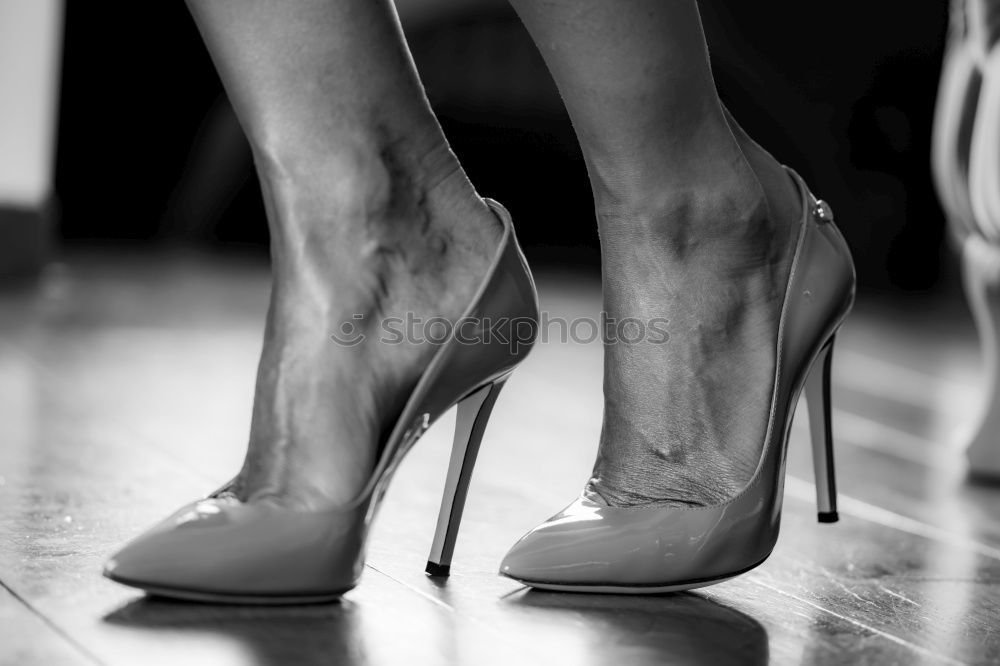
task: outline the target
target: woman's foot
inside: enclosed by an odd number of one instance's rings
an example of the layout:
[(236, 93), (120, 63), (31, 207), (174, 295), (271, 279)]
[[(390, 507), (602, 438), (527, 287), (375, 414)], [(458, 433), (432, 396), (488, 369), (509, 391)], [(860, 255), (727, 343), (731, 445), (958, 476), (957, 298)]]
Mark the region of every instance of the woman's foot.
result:
[(273, 286), (257, 380), (248, 454), (233, 491), (243, 501), (268, 501), (306, 509), (339, 505), (353, 498), (368, 481), (382, 443), (438, 346), (415, 339), (391, 344), (379, 338), (392, 337), (381, 327), (387, 319), (459, 318), (473, 298), (492, 259), (503, 228), (476, 193), (446, 146), (417, 152), (410, 141), (379, 138), (321, 164), (257, 155), (272, 237)]
[(712, 505), (733, 497), (750, 480), (758, 463), (766, 431), (774, 379), (777, 327), (802, 212), (799, 192), (777, 161), (752, 141), (730, 120), (740, 150), (700, 173), (711, 174), (689, 185), (674, 184), (657, 194), (655, 205), (630, 210), (619, 205), (599, 213), (602, 231), (614, 227), (615, 234), (603, 233), (605, 311), (615, 320), (666, 318), (667, 341), (619, 342), (605, 345), (605, 411), (599, 453), (587, 492), (617, 506), (663, 503), (670, 505)]

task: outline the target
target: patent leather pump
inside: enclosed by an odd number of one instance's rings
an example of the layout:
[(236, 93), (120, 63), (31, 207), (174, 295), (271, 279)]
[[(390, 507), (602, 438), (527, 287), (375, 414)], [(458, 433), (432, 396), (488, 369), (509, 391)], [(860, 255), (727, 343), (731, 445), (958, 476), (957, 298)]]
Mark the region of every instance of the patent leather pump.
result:
[[(237, 603), (294, 603), (333, 600), (356, 585), (363, 569), (366, 537), (390, 479), (402, 458), (432, 423), (452, 406), (458, 405), (454, 450), (428, 567), (436, 575), (447, 575), (475, 457), (489, 414), (503, 383), (528, 352), (537, 331), (537, 298), (532, 278), (515, 238), (509, 215), (497, 202), (487, 201), (504, 225), (502, 240), (482, 285), (448, 340), (443, 343), (418, 381), (381, 450), (380, 457), (364, 489), (348, 504), (310, 512), (286, 508), (265, 501), (243, 502), (226, 490), (184, 507), (124, 547), (106, 564), (105, 575), (113, 580), (157, 594), (197, 600)], [(533, 326), (518, 326), (522, 339), (490, 334), (500, 321), (531, 322)]]
[(724, 581), (756, 567), (770, 555), (778, 535), (787, 444), (792, 418), (800, 394), (804, 389), (810, 410), (820, 522), (837, 521), (830, 418), (830, 363), (835, 334), (853, 303), (855, 280), (853, 265), (846, 243), (835, 226), (829, 206), (813, 197), (796, 173), (788, 171), (799, 188), (804, 212), (781, 312), (776, 344), (776, 364), (768, 425), (758, 466), (748, 484), (734, 497), (719, 505), (681, 508), (658, 506), (613, 507), (587, 492), (554, 517), (532, 530), (515, 544), (502, 563), (500, 573), (532, 587), (572, 591), (624, 593), (655, 593), (691, 589)]

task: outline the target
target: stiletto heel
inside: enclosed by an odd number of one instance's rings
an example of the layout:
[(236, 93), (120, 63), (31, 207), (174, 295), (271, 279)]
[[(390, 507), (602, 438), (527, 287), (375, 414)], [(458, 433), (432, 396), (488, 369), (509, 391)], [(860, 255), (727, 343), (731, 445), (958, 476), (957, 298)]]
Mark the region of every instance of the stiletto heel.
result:
[(839, 521), (837, 505), (831, 411), (831, 370), (834, 339), (832, 338), (822, 349), (814, 362), (805, 386), (805, 395), (808, 409), (811, 437), (819, 522), (830, 523)]
[[(305, 511), (267, 500), (241, 501), (228, 485), (214, 495), (188, 505), (124, 547), (106, 564), (105, 575), (113, 580), (157, 594), (195, 600), (234, 603), (273, 604), (331, 601), (356, 585), (364, 569), (366, 537), (393, 474), (408, 451), (436, 419), (457, 403), (458, 411), (455, 446), (428, 571), (447, 574), (474, 461), (490, 412), (504, 381), (525, 358), (537, 336), (538, 302), (532, 277), (515, 238), (509, 214), (497, 202), (485, 200), (505, 227), (498, 249), (477, 292), (448, 339), (442, 343), (423, 372), (381, 446), (380, 456), (364, 488), (348, 503)], [(516, 339), (488, 333), (485, 322), (507, 321), (518, 328)], [(530, 337), (521, 335), (525, 321), (533, 324)]]
[(786, 456), (791, 421), (802, 391), (806, 391), (813, 434), (820, 521), (836, 521), (836, 512), (830, 416), (830, 363), (833, 338), (853, 304), (856, 279), (849, 249), (833, 221), (833, 213), (826, 203), (815, 198), (798, 175), (788, 170), (801, 195), (802, 217), (775, 340), (775, 369), (767, 427), (757, 468), (747, 484), (730, 499), (714, 505), (673, 507), (660, 504), (617, 507), (586, 491), (565, 509), (525, 535), (508, 553), (499, 572), (532, 587), (571, 591), (640, 594), (688, 590), (724, 581), (755, 568), (771, 554), (778, 537)]
[(450, 566), (472, 474), (482, 439), (495, 402), (509, 375), (505, 376), (478, 389), (460, 401), (457, 408), (456, 423), (452, 451), (436, 529), (425, 572), (432, 576), (444, 577), (450, 575)]

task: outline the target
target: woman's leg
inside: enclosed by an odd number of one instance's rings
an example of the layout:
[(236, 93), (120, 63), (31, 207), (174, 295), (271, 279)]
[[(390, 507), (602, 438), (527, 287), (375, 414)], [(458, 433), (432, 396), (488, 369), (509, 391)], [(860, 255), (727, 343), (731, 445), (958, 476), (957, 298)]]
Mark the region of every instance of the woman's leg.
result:
[[(243, 498), (310, 507), (352, 498), (369, 477), (377, 449), (433, 351), (428, 344), (374, 344), (383, 316), (459, 317), (483, 277), (501, 232), (498, 222), (473, 189), (448, 146), (424, 96), (389, 0), (298, 0), (289, 4), (260, 0), (189, 0), (189, 4), (252, 147), (270, 224), (274, 280), (256, 389), (248, 455), (236, 489)], [(368, 336), (364, 342), (348, 347), (333, 341), (346, 321)]]
[(777, 323), (801, 209), (797, 192), (776, 161), (748, 138), (726, 114), (716, 93), (696, 0), (511, 0), (541, 51), (559, 87), (579, 138), (592, 183), (602, 244), (605, 310), (611, 318), (666, 318), (669, 341), (605, 345), (605, 412), (600, 448), (590, 487), (612, 504), (638, 504), (658, 501), (698, 505), (729, 498), (750, 479), (758, 461), (767, 423), (774, 373)]

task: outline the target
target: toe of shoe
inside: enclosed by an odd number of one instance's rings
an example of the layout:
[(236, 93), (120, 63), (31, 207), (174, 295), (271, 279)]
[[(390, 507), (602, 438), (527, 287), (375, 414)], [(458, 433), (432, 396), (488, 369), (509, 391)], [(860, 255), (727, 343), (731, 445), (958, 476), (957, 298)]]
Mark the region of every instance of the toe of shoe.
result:
[(576, 587), (606, 587), (659, 585), (662, 581), (681, 580), (697, 562), (697, 535), (700, 522), (689, 515), (676, 515), (659, 508), (614, 509), (581, 499), (528, 533), (512, 547), (502, 562), (499, 573), (530, 585)]
[(212, 518), (223, 513), (201, 502), (190, 504), (131, 541), (114, 554), (105, 564), (103, 572), (105, 576), (117, 582), (141, 588), (167, 588), (190, 585), (197, 574), (196, 563), (200, 561), (202, 568), (209, 569), (214, 565), (208, 553), (204, 552), (206, 530), (181, 529), (184, 526), (198, 522), (200, 527), (210, 527)]
[(300, 513), (274, 507), (204, 500), (187, 506), (128, 544), (113, 556), (105, 567), (104, 574), (115, 581), (152, 592), (177, 596), (257, 597), (263, 598), (328, 596), (353, 587), (361, 573), (364, 526), (355, 514)]
[(586, 530), (566, 529), (558, 524), (544, 523), (521, 538), (510, 550), (502, 561), (499, 574), (529, 584), (533, 583), (559, 585), (585, 584), (599, 580), (607, 575), (611, 557), (604, 545), (592, 542)]

